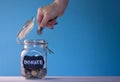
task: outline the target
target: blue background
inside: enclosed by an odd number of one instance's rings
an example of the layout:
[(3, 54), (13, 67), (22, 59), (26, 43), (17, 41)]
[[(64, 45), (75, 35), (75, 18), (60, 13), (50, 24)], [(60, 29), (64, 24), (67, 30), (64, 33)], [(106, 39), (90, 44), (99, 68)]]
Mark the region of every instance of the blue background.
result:
[[(49, 55), (48, 58), (48, 75), (51, 76), (62, 76), (60, 75), (67, 76), (120, 76), (120, 1), (118, 0), (70, 0), (68, 6), (64, 15), (57, 19), (57, 20), (59, 24), (55, 26), (54, 30), (51, 30), (46, 28), (41, 36), (36, 35), (37, 24), (38, 23), (36, 23), (34, 28), (27, 37), (27, 39), (45, 39), (49, 44), (49, 48), (50, 48), (56, 53), (53, 55)], [(22, 45), (18, 45), (16, 42), (17, 33), (21, 28), (24, 23), (33, 16), (34, 17), (36, 16), (38, 8), (49, 4), (53, 2), (53, 0), (0, 0), (0, 76), (19, 76), (20, 74), (20, 53), (23, 47)]]

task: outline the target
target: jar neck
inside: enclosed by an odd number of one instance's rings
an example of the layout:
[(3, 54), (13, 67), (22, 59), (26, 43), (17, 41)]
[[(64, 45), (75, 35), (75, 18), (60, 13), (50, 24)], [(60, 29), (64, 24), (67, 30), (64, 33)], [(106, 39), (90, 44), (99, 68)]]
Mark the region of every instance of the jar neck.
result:
[(46, 48), (45, 45), (41, 45), (31, 44), (33, 45), (29, 44), (24, 44), (24, 49), (31, 49), (35, 48), (33, 49), (38, 48), (45, 49)]
[(44, 49), (47, 47), (47, 42), (44, 40), (35, 39), (37, 40), (32, 39), (34, 40), (25, 40), (24, 43), (24, 48), (26, 49), (33, 48), (37, 48), (38, 47)]

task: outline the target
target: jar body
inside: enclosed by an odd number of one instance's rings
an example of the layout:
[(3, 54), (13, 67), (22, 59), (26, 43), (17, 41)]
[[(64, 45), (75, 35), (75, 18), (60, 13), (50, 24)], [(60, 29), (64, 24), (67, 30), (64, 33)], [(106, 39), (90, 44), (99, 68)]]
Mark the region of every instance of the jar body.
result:
[(26, 44), (25, 42), (24, 47), (21, 53), (21, 72), (22, 76), (24, 76), (29, 79), (30, 78), (39, 78), (41, 79), (45, 77), (47, 73), (47, 55), (46, 46), (45, 48), (46, 43), (43, 43), (43, 40), (42, 42), (37, 40), (38, 41), (34, 40), (31, 40), (33, 41), (26, 41)]

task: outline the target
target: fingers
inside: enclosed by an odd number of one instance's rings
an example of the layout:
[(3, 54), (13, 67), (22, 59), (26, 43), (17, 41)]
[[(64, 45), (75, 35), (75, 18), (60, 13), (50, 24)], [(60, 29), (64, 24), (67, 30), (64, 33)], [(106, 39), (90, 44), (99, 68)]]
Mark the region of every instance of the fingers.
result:
[(44, 28), (46, 26), (49, 19), (48, 15), (45, 15), (44, 12), (43, 13), (41, 8), (38, 9), (37, 18), (38, 26)]
[(42, 21), (43, 17), (44, 16), (41, 8), (39, 8), (37, 13), (37, 17), (36, 17), (38, 24), (38, 26), (39, 28)]
[(51, 29), (53, 29), (53, 26), (57, 23), (56, 20), (57, 19), (53, 19), (50, 21), (48, 21), (47, 26), (48, 27)]
[(40, 24), (40, 27), (45, 27), (46, 26), (49, 19), (50, 18), (46, 15), (45, 14)]
[(45, 12), (43, 12), (42, 8), (39, 8), (38, 11), (36, 19), (37, 19), (38, 25), (39, 28), (37, 29), (43, 28), (47, 26), (48, 27), (52, 29), (53, 27), (56, 23), (57, 16), (52, 19), (50, 18), (53, 17), (48, 14), (45, 14)]

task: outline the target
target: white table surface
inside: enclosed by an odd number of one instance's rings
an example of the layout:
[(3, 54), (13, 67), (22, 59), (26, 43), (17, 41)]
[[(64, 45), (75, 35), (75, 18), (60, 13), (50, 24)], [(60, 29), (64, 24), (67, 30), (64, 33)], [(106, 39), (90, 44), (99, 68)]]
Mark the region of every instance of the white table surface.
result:
[(87, 77), (83, 76), (46, 76), (46, 78), (41, 80), (42, 79), (34, 79), (30, 80), (23, 78), (25, 77), (19, 76), (0, 76), (0, 82), (120, 82), (120, 76), (104, 76), (106, 77), (102, 76), (85, 76)]

